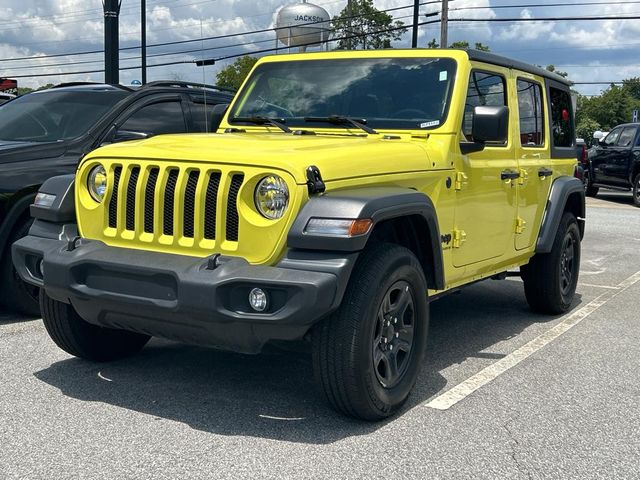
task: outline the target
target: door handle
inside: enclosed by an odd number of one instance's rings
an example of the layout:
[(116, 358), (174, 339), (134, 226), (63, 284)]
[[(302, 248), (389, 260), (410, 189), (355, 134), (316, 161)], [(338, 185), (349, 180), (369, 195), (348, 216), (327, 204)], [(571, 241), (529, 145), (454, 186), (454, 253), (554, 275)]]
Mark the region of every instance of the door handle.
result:
[(501, 173), (501, 180), (511, 180), (519, 178), (520, 174), (518, 171), (508, 170), (503, 170)]
[(542, 178), (546, 178), (547, 176), (551, 176), (553, 173), (554, 172), (550, 169), (546, 168), (542, 167), (544, 168), (540, 168), (538, 172), (538, 176)]

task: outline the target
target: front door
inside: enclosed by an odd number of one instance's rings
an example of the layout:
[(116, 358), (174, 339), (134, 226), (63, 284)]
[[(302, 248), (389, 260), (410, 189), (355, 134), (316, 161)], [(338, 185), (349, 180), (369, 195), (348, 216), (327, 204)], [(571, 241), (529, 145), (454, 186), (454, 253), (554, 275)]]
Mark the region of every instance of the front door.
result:
[[(453, 238), (452, 260), (455, 267), (460, 267), (502, 256), (513, 248), (513, 229), (516, 210), (516, 178), (518, 173), (511, 128), (507, 144), (487, 144), (483, 151), (472, 153), (463, 157), (462, 164), (456, 180), (456, 205)], [(473, 108), (480, 105), (495, 106), (509, 105), (507, 91), (507, 79), (510, 72), (506, 69), (496, 69), (495, 72), (473, 70), (470, 76), (463, 121), (462, 132), (467, 141), (472, 141), (472, 118)]]

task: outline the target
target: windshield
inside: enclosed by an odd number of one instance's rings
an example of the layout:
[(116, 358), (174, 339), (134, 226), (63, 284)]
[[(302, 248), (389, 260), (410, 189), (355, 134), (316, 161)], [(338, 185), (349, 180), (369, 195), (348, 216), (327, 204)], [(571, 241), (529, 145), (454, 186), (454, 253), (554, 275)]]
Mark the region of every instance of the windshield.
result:
[(0, 140), (13, 141), (50, 142), (78, 137), (90, 129), (98, 119), (102, 116), (118, 102), (129, 94), (124, 91), (111, 91), (49, 91), (25, 95), (0, 106)]
[(269, 117), (278, 119), (290, 126), (311, 126), (326, 127), (327, 123), (315, 122), (308, 117), (321, 117), (342, 116), (365, 121), (369, 127), (383, 129), (427, 129), (436, 128), (445, 121), (456, 71), (456, 62), (449, 58), (363, 58), (358, 59), (307, 60), (266, 63), (257, 67), (248, 84), (244, 89), (230, 118), (231, 123), (241, 123), (234, 118)]

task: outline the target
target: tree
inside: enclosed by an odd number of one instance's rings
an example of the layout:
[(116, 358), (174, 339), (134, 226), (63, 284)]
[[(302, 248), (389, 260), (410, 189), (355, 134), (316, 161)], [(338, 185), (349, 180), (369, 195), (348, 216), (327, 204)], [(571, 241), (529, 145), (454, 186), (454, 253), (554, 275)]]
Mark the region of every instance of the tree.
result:
[(566, 72), (556, 70), (555, 66), (552, 64), (545, 66), (545, 69), (551, 72), (555, 73), (560, 76), (565, 78), (568, 77), (568, 73)]
[(403, 21), (394, 21), (392, 16), (375, 8), (372, 0), (352, 0), (350, 8), (346, 6), (332, 21), (332, 32), (335, 37), (343, 39), (338, 41), (338, 49), (374, 49), (391, 48), (391, 41), (400, 40), (403, 34), (408, 31)]
[(601, 126), (598, 122), (593, 119), (589, 117), (582, 117), (578, 123), (577, 121), (576, 130), (576, 136), (583, 139), (590, 144), (593, 137), (593, 133), (597, 130), (601, 130)]
[(218, 86), (228, 87), (230, 88), (239, 89), (246, 77), (257, 61), (258, 59), (249, 55), (245, 55), (236, 59), (232, 64), (219, 71), (216, 77)]
[(640, 100), (640, 77), (634, 77), (632, 78), (623, 80), (623, 89), (627, 91), (635, 100)]
[[(463, 49), (469, 49), (470, 47), (469, 41), (457, 41), (450, 44), (448, 48)], [(480, 42), (475, 42), (474, 49), (479, 51), (490, 52), (490, 47)], [(434, 38), (427, 43), (427, 48), (438, 48), (440, 47), (435, 38)]]

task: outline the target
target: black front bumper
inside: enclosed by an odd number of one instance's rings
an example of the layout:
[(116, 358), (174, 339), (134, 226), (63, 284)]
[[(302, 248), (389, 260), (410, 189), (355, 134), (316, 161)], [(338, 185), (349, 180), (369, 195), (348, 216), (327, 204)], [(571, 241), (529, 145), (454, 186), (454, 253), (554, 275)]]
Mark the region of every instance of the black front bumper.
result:
[[(294, 340), (302, 337), (312, 325), (339, 305), (357, 254), (334, 256), (327, 254), (291, 252), (275, 267), (250, 265), (245, 259), (234, 257), (218, 257), (216, 263), (209, 259), (113, 247), (98, 241), (81, 239), (74, 243), (63, 231), (53, 239), (33, 235), (42, 225), (36, 222), (30, 234), (13, 245), (13, 259), (17, 270), (25, 281), (43, 287), (50, 297), (61, 302), (70, 303), (82, 318), (96, 325), (124, 329), (186, 342), (210, 345), (242, 352), (257, 352), (268, 340)], [(264, 313), (255, 312), (248, 303), (249, 291), (257, 287), (268, 293), (269, 305)]]

